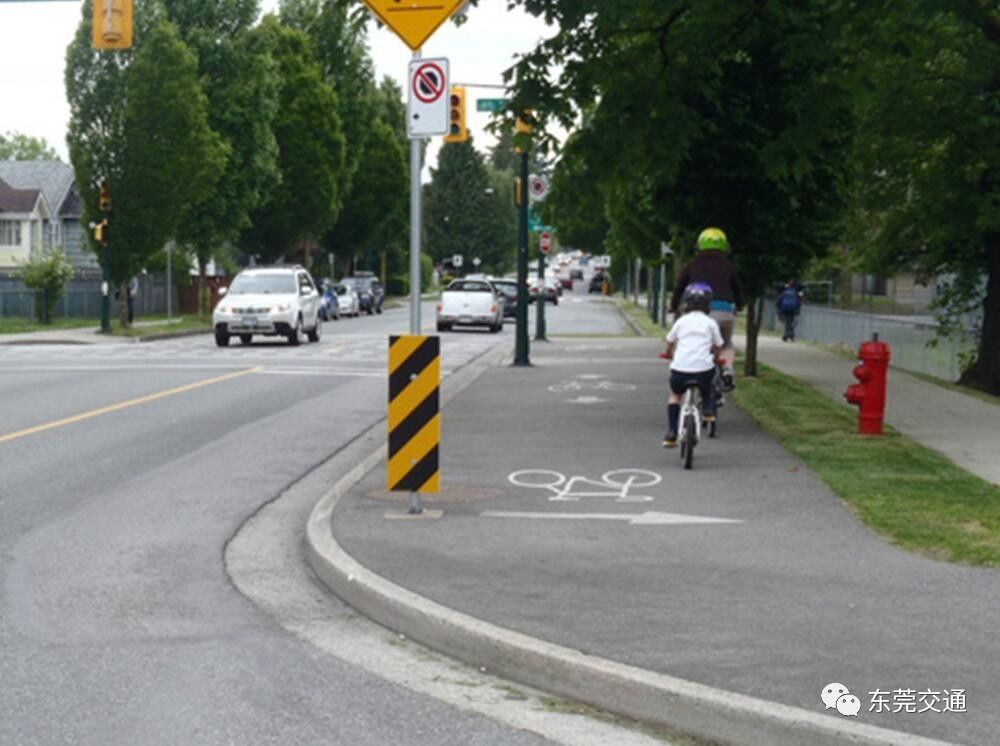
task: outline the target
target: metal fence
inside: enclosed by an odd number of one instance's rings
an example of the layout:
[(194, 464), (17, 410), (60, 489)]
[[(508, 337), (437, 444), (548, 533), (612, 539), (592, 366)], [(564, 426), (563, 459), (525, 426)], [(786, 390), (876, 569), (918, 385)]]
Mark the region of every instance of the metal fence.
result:
[[(937, 324), (930, 320), (919, 320), (838, 310), (807, 304), (802, 307), (795, 332), (796, 338), (832, 345), (842, 345), (856, 351), (862, 342), (872, 339), (874, 332), (891, 347), (891, 365), (902, 369), (925, 374), (953, 382), (960, 377), (962, 360), (976, 349), (976, 337), (973, 329), (948, 337), (937, 338)], [(763, 328), (779, 331), (783, 329), (773, 301), (765, 301), (762, 323)]]
[[(67, 317), (100, 319), (101, 311), (100, 281), (95, 280), (78, 280), (72, 280), (54, 310), (54, 317), (59, 318)], [(8, 317), (35, 318), (42, 302), (41, 294), (25, 288), (22, 283), (8, 278), (0, 284), (0, 318)], [(164, 276), (139, 275), (139, 290), (135, 304), (135, 315), (166, 314), (166, 281)], [(178, 289), (175, 285), (171, 288), (173, 299), (173, 309), (178, 310)], [(116, 313), (117, 304), (113, 298), (112, 314)]]

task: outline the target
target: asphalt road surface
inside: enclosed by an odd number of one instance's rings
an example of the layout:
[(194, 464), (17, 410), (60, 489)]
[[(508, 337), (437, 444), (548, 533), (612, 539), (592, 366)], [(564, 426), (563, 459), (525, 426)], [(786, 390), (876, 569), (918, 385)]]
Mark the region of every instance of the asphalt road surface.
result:
[[(320, 472), (331, 456), (384, 416), (387, 334), (407, 332), (407, 309), (393, 309), (380, 316), (326, 323), (322, 342), (294, 348), (270, 340), (218, 349), (209, 335), (142, 344), (0, 346), (0, 566), (4, 580), (0, 616), (0, 743), (9, 744), (417, 744), (625, 743), (629, 734), (609, 735), (609, 726), (587, 718), (503, 716), (466, 693), (440, 697), (399, 683), (378, 666), (289, 630), (283, 607), (263, 609), (236, 588), (223, 560), (228, 544), (247, 522), (309, 474)], [(265, 532), (257, 553), (286, 556), (301, 590), (310, 601), (309, 617), (319, 624), (352, 622), (352, 614), (318, 591), (302, 568), (300, 540), (294, 529), (285, 537)], [(548, 313), (549, 333), (621, 332), (621, 322), (606, 306), (579, 293)], [(442, 341), (445, 376), (499, 345), (513, 347), (513, 323), (499, 335), (477, 332), (447, 334)], [(372, 658), (396, 656), (384, 630), (363, 630), (354, 619), (355, 652), (363, 648)], [(447, 665), (416, 649), (406, 650), (397, 670)], [(527, 696), (494, 682), (509, 711)], [(433, 304), (424, 304), (424, 328), (433, 324)]]

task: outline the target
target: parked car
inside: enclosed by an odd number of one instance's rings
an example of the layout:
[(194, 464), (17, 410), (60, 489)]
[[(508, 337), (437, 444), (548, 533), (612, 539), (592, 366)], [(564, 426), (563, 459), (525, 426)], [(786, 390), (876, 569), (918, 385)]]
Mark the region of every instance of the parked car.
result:
[(339, 320), (340, 316), (340, 305), (337, 295), (332, 286), (327, 283), (324, 286), (324, 291), (320, 299), (319, 314), (320, 318), (324, 321), (335, 320)]
[(339, 311), (340, 315), (357, 317), (360, 313), (360, 299), (355, 289), (345, 283), (340, 283), (333, 286), (333, 290), (336, 295), (339, 307)]
[(531, 279), (529, 291), (529, 302), (535, 302), (540, 294), (543, 295), (545, 301), (558, 305), (559, 299), (559, 290), (558, 283), (552, 278), (548, 277), (541, 279), (535, 277)]
[(503, 303), (503, 317), (515, 317), (517, 305), (518, 287), (516, 280), (500, 279), (491, 279), (490, 281), (496, 290)]
[(588, 287), (588, 293), (602, 293), (606, 278), (603, 272), (595, 272), (591, 278)]
[(369, 314), (377, 313), (381, 315), (384, 298), (384, 292), (380, 283), (372, 272), (357, 272), (353, 275), (343, 278), (342, 283), (350, 286), (357, 292), (360, 303), (360, 310)]
[(319, 341), (322, 327), (319, 316), (319, 293), (311, 276), (302, 266), (249, 268), (240, 272), (229, 286), (219, 289), (223, 296), (213, 311), (213, 325), (216, 344), (221, 347), (228, 346), (231, 336), (238, 336), (243, 344), (250, 344), (254, 335), (285, 336), (291, 345), (299, 345), (303, 331), (313, 343)]
[(441, 295), (441, 300), (437, 305), (436, 325), (438, 332), (450, 331), (454, 325), (487, 326), (492, 333), (501, 332), (503, 325), (503, 301), (498, 298), (496, 289), (489, 281), (460, 279), (452, 281)]

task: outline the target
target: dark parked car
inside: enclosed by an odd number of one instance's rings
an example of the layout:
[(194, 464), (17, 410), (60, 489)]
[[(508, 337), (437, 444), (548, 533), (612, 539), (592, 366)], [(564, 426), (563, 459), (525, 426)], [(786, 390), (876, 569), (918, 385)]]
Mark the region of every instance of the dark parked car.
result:
[(517, 282), (513, 280), (501, 279), (491, 279), (490, 281), (494, 286), (504, 302), (503, 315), (506, 317), (515, 317), (517, 304)]
[(357, 272), (352, 276), (344, 278), (342, 283), (351, 287), (357, 292), (360, 303), (360, 310), (369, 314), (377, 313), (381, 315), (384, 298), (384, 292), (380, 283), (372, 272)]
[(588, 293), (599, 293), (603, 292), (603, 286), (606, 278), (603, 272), (595, 272), (591, 278), (588, 288)]

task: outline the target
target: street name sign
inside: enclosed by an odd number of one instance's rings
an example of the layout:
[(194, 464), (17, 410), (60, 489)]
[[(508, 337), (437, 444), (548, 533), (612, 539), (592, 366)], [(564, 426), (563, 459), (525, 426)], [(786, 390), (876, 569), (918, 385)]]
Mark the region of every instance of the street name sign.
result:
[(416, 59), (410, 61), (408, 71), (407, 126), (408, 138), (413, 139), (445, 134), (449, 131), (449, 64), (446, 58)]
[(495, 113), (502, 110), (509, 101), (506, 99), (489, 98), (487, 99), (477, 99), (477, 112), (490, 112)]
[(466, 0), (364, 0), (369, 9), (413, 51), (418, 51), (426, 41), (442, 24), (459, 10)]

